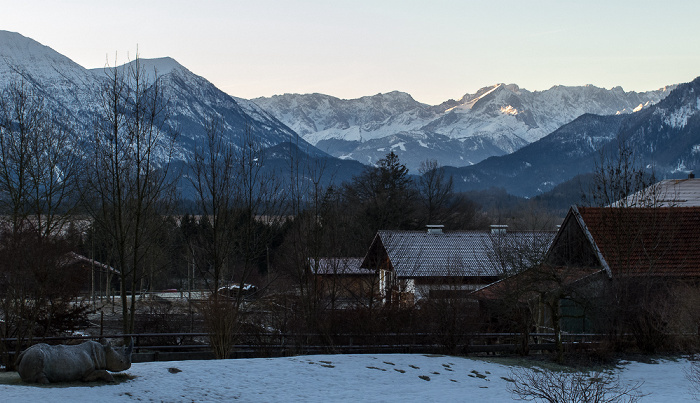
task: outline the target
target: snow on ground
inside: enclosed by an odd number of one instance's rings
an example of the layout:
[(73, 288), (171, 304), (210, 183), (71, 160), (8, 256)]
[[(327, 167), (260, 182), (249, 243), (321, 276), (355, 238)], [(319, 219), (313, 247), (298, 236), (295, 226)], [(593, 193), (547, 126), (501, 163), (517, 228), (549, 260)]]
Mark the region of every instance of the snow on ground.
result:
[[(240, 401), (245, 402), (316, 402), (355, 401), (378, 402), (431, 402), (435, 401), (470, 402), (490, 402), (513, 401), (507, 388), (511, 367), (495, 362), (451, 356), (395, 354), (377, 355), (323, 355), (288, 357), (284, 358), (136, 363), (127, 373), (131, 379), (124, 379), (118, 384), (84, 384), (78, 383), (41, 386), (23, 384), (16, 373), (0, 374), (0, 402), (53, 401), (57, 402), (70, 401), (128, 402), (133, 401), (198, 402)], [(691, 365), (686, 359), (660, 361), (655, 364), (623, 362), (618, 370), (622, 382), (632, 384), (643, 380), (641, 391), (648, 394), (641, 402), (684, 402), (693, 400), (691, 385), (684, 375)]]

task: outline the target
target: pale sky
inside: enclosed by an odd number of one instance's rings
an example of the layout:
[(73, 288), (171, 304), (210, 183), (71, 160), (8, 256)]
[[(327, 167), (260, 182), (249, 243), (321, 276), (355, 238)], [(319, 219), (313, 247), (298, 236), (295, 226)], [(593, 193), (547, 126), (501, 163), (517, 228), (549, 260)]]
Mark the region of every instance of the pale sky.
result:
[(348, 99), (396, 90), (407, 92), (420, 102), (437, 104), (496, 83), (514, 83), (529, 90), (543, 90), (555, 85), (594, 85), (607, 88), (619, 85), (626, 90), (644, 91), (691, 80), (700, 75), (700, 0), (633, 1), (597, 0), (522, 0), (518, 1), (424, 0), (252, 0), (246, 1), (224, 0), (0, 0), (0, 29), (17, 32), (50, 47), (86, 68), (102, 67), (117, 54), (122, 61), (138, 49), (142, 59), (169, 56), (229, 94), (245, 98), (287, 93), (322, 93)]

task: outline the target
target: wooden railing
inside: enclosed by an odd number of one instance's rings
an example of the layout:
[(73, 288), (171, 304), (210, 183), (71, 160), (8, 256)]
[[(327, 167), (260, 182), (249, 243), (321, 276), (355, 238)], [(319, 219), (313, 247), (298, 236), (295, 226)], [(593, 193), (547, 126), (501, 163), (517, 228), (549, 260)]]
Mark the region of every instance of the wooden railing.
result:
[[(233, 348), (232, 358), (240, 358), (284, 356), (309, 354), (350, 353), (411, 353), (462, 354), (485, 353), (490, 354), (515, 353), (522, 349), (522, 333), (466, 333), (449, 335), (429, 333), (411, 333), (337, 334), (332, 335), (283, 333), (242, 333), (237, 335), (236, 342)], [(134, 362), (145, 361), (161, 361), (212, 358), (207, 333), (139, 333), (137, 334), (118, 334), (99, 336), (63, 336), (34, 338), (31, 343), (71, 344), (86, 340), (97, 340), (101, 338), (109, 340), (124, 340), (133, 337), (135, 342), (134, 351), (135, 355)], [(564, 334), (563, 339), (566, 349), (582, 349), (591, 348), (604, 339), (605, 335), (585, 333), (587, 334)], [(530, 333), (528, 346), (530, 351), (549, 351), (555, 349), (553, 333)], [(17, 339), (9, 338), (0, 340), (7, 347), (6, 351), (15, 351)]]

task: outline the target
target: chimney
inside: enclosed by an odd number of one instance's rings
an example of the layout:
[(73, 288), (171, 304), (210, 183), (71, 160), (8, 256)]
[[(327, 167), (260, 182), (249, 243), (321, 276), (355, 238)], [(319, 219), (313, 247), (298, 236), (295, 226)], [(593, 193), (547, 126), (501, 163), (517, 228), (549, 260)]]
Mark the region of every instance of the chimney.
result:
[(443, 231), (444, 225), (426, 225), (428, 235), (429, 234), (443, 234)]
[(691, 171), (688, 175), (688, 179), (694, 179), (695, 177), (694, 173)]
[(492, 224), (494, 225), (490, 225), (492, 234), (505, 234), (507, 231), (508, 225), (506, 225)]

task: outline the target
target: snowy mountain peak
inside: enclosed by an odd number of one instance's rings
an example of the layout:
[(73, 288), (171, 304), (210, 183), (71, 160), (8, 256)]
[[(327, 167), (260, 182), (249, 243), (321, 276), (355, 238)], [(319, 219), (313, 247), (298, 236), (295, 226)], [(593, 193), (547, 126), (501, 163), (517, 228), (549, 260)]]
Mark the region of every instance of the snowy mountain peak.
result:
[[(410, 100), (414, 100), (410, 94), (403, 92), (395, 90), (387, 93), (378, 93), (375, 95), (370, 97), (370, 98), (391, 99)], [(366, 97), (361, 97), (361, 99), (364, 98), (368, 98)]]
[(144, 59), (140, 59), (144, 67), (149, 70), (155, 70), (158, 74), (162, 76), (170, 73), (174, 70), (188, 70), (174, 59), (170, 57), (161, 57), (163, 58)]
[[(162, 86), (168, 106), (170, 130), (179, 132), (173, 155), (176, 163), (185, 162), (206, 133), (206, 125), (211, 117), (216, 116), (222, 118), (225, 138), (233, 144), (239, 143), (244, 133), (249, 133), (257, 139), (262, 146), (268, 147), (292, 140), (306, 151), (311, 147), (286, 126), (251, 102), (238, 102), (205, 79), (194, 74), (170, 57), (138, 60), (146, 76), (144, 85), (148, 86), (153, 79), (154, 70), (163, 80)], [(21, 79), (40, 91), (45, 97), (47, 109), (67, 113), (76, 129), (75, 133), (83, 144), (89, 145), (95, 122), (100, 119), (104, 84), (110, 69), (125, 69), (135, 61), (119, 66), (88, 70), (48, 47), (16, 33), (0, 30), (0, 89), (8, 85), (13, 81)], [(319, 155), (323, 155), (317, 150), (310, 150)], [(128, 81), (133, 79), (128, 75), (124, 78)]]
[(21, 73), (26, 79), (54, 82), (58, 81), (78, 79), (82, 80), (85, 73), (84, 69), (76, 63), (47, 46), (43, 45), (36, 41), (14, 32), (0, 30), (0, 81), (4, 82), (17, 78)]
[[(521, 95), (521, 90), (519, 86), (515, 84), (508, 84), (500, 83), (492, 86), (480, 88), (475, 94), (467, 94), (462, 97), (460, 101), (460, 105), (455, 106), (450, 110), (466, 112), (469, 111), (478, 103), (484, 104), (486, 100), (498, 99), (500, 103), (507, 102), (511, 95)], [(501, 106), (508, 107), (505, 104)]]
[[(450, 171), (455, 177), (455, 186), (461, 190), (485, 189), (496, 183), (512, 194), (532, 197), (578, 175), (594, 171), (600, 160), (601, 150), (618, 151), (618, 139), (623, 139), (638, 162), (653, 162), (654, 174), (661, 178), (686, 177), (689, 170), (697, 172), (700, 164), (700, 77), (690, 83), (680, 84), (666, 96), (663, 91), (644, 93), (624, 93), (625, 97), (620, 97), (623, 92), (586, 87), (587, 91), (592, 90), (583, 104), (603, 106), (626, 105), (635, 113), (618, 113), (617, 116), (588, 113), (560, 127), (543, 138), (507, 155), (487, 159), (471, 167), (461, 167)], [(561, 88), (555, 93), (561, 101), (578, 94), (570, 88)], [(570, 183), (569, 191), (580, 192), (582, 182)], [(559, 104), (558, 108), (563, 112), (565, 104)], [(659, 97), (664, 97), (659, 102), (654, 101)]]
[[(139, 64), (141, 69), (150, 77), (155, 73), (160, 77), (176, 72), (186, 72), (191, 74), (191, 72), (171, 57), (164, 57), (160, 58), (155, 58), (149, 59), (139, 58)], [(109, 70), (113, 67), (104, 67), (100, 68), (94, 68), (89, 70), (98, 76), (103, 74), (107, 70)], [(134, 65), (135, 61), (130, 61), (117, 67), (121, 69), (130, 67)]]
[(37, 55), (58, 54), (50, 48), (20, 34), (15, 32), (0, 30), (0, 47), (3, 49), (2, 54), (4, 58), (20, 59), (30, 57), (36, 58)]
[(500, 83), (494, 85), (480, 88), (476, 93), (472, 94), (465, 94), (460, 100), (461, 103), (464, 104), (472, 103), (494, 91), (496, 89), (504, 84)]

